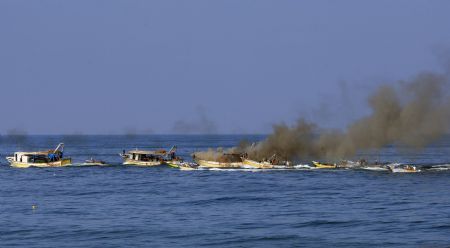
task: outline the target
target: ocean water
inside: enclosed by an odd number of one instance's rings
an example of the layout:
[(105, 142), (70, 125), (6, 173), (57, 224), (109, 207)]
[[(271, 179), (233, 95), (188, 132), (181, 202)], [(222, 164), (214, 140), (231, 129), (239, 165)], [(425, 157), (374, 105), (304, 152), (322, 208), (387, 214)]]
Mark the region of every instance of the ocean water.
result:
[[(121, 160), (118, 154), (124, 149), (142, 148), (147, 149), (179, 147), (179, 153), (187, 159), (192, 152), (210, 147), (231, 147), (243, 139), (258, 141), (264, 136), (215, 135), (205, 136), (155, 136), (36, 136), (0, 138), (0, 247), (200, 247), (450, 247), (450, 171), (428, 171), (410, 174), (348, 170), (287, 170), (275, 171), (211, 170), (183, 171), (166, 167), (145, 168), (120, 165)], [(18, 150), (41, 150), (55, 147), (60, 142), (66, 143), (65, 155), (72, 157), (75, 164), (92, 157), (110, 162), (112, 167), (89, 167), (75, 166), (60, 168), (37, 168), (19, 169), (9, 167), (4, 157)], [(387, 147), (379, 151), (361, 152), (359, 156), (384, 161), (411, 163), (421, 166), (450, 164), (450, 137), (446, 137), (420, 151)]]

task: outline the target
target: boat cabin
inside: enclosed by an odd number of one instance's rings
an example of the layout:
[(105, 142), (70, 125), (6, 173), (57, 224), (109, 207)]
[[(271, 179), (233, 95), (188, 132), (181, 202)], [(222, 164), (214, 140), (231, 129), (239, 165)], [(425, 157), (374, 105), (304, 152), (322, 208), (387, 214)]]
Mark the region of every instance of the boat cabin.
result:
[(133, 151), (129, 151), (126, 155), (125, 153), (125, 158), (132, 160), (139, 161), (159, 161), (163, 160), (165, 155), (166, 155), (166, 151), (165, 150), (153, 151), (145, 151), (135, 150)]
[(58, 161), (62, 159), (63, 157), (63, 153), (59, 151), (53, 152), (54, 151), (49, 151), (47, 152), (18, 152), (14, 153), (14, 162), (29, 163), (45, 163)]

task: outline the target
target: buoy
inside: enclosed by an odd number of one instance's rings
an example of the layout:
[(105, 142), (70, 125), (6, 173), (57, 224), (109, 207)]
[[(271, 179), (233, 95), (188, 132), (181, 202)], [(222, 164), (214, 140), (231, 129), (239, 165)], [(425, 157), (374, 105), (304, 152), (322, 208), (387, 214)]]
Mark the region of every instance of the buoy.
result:
[(33, 204), (32, 207), (33, 210), (37, 209), (37, 205)]

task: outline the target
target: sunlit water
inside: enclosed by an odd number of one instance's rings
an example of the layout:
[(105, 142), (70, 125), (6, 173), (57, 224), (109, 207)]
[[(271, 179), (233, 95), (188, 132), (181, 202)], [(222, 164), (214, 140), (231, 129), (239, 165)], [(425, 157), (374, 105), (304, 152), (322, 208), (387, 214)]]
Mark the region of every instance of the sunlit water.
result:
[[(348, 170), (283, 170), (279, 171), (237, 170), (214, 170), (182, 171), (166, 167), (149, 168), (121, 166), (118, 154), (124, 149), (145, 148), (169, 148), (174, 144), (178, 145), (180, 154), (187, 159), (192, 152), (210, 147), (229, 147), (235, 145), (243, 138), (253, 141), (261, 140), (263, 136), (137, 136), (41, 136), (2, 138), (0, 145), (0, 246), (49, 247), (195, 247), (199, 246), (234, 247), (369, 247), (448, 247), (450, 243), (450, 171), (439, 171), (410, 174)], [(108, 167), (92, 167), (40, 168), (18, 169), (9, 167), (4, 157), (18, 150), (40, 150), (54, 147), (60, 142), (66, 142), (65, 155), (73, 158), (73, 163), (81, 163), (92, 156), (113, 164)], [(392, 147), (360, 156), (383, 161), (411, 163), (421, 165), (448, 164), (450, 160), (450, 140), (448, 137), (418, 153), (410, 151), (397, 151)]]

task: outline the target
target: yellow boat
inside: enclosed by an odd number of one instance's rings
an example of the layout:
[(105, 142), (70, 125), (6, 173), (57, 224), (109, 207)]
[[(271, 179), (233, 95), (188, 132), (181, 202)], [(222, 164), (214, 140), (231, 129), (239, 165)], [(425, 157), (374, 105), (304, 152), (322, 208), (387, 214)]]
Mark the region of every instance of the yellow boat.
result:
[(126, 153), (119, 154), (124, 160), (123, 164), (125, 165), (146, 166), (157, 166), (162, 165), (164, 160), (164, 156), (167, 154), (165, 150), (153, 151), (135, 150), (133, 150)]
[(239, 168), (243, 166), (242, 162), (220, 162), (204, 160), (196, 160), (197, 164), (202, 167), (213, 168)]
[(12, 167), (22, 168), (37, 167), (59, 167), (71, 165), (71, 158), (64, 158), (63, 155), (64, 144), (60, 143), (57, 148), (53, 150), (33, 152), (15, 152), (13, 157), (6, 157), (6, 158)]
[(165, 163), (169, 166), (175, 168), (177, 168), (181, 170), (196, 170), (198, 166), (197, 164), (193, 163), (184, 162), (181, 160), (173, 160), (171, 161), (166, 161)]
[(312, 161), (312, 162), (316, 168), (327, 169), (334, 169), (338, 167), (334, 164), (325, 164), (314, 161)]
[(248, 167), (260, 169), (273, 169), (275, 166), (268, 162), (258, 162), (253, 160), (247, 159), (243, 159), (243, 167)]
[(167, 161), (164, 163), (171, 167), (175, 168), (179, 168), (180, 166), (180, 161)]

